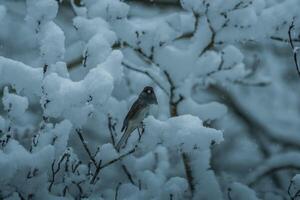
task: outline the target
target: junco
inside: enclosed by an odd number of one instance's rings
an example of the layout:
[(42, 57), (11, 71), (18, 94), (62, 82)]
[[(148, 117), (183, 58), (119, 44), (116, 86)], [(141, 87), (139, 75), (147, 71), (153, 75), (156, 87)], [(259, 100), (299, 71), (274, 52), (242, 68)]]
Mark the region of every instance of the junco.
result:
[(121, 132), (125, 131), (124, 132), (121, 138), (117, 144), (116, 148), (118, 152), (122, 146), (122, 145), (126, 144), (129, 137), (132, 132), (141, 124), (143, 120), (148, 114), (150, 107), (150, 105), (154, 104), (158, 104), (156, 96), (152, 87), (148, 86), (146, 86), (140, 94), (138, 98), (133, 104), (130, 109), (123, 122), (123, 126), (122, 127)]

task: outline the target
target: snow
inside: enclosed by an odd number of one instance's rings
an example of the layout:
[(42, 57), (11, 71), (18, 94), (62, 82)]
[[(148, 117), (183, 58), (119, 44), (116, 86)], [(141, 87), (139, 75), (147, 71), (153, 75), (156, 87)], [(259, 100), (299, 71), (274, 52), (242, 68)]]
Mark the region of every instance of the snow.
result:
[[(299, 126), (299, 82), (292, 53), (297, 53), (300, 25), (299, 4), (298, 0), (234, 0), (230, 1), (184, 0), (127, 1), (119, 0), (90, 0), (72, 1), (42, 0), (10, 1), (0, 0), (0, 199), (144, 199), (163, 200), (212, 199), (245, 200), (264, 199), (268, 200), (295, 199), (300, 188), (299, 173), (295, 170), (300, 168), (298, 149), (300, 145)], [(145, 86), (152, 86), (159, 104), (150, 106), (149, 112), (139, 129), (132, 132), (124, 148), (117, 152), (115, 145), (122, 134), (123, 120)], [(291, 29), (295, 47), (290, 49), (288, 33), (292, 20), (295, 26)]]
[(0, 9), (0, 21), (4, 18), (6, 14), (6, 10), (5, 6), (2, 6), (1, 4)]
[(42, 0), (37, 2), (34, 0), (26, 0), (26, 4), (27, 14), (25, 19), (35, 30), (39, 30), (40, 26), (41, 25), (46, 24), (51, 21), (56, 17), (58, 10), (58, 5), (57, 1), (51, 0)]
[(115, 33), (110, 30), (107, 22), (100, 18), (95, 18), (89, 19), (81, 17), (75, 17), (73, 21), (74, 26), (82, 40), (86, 41), (86, 42), (91, 39), (93, 35), (97, 34), (97, 33), (102, 35), (110, 44), (113, 44), (116, 39)]
[(6, 110), (9, 114), (11, 117), (16, 118), (23, 116), (29, 105), (28, 99), (25, 97), (24, 97), (9, 93), (8, 89), (6, 86), (4, 89), (3, 99), (2, 97), (2, 102), (4, 106), (4, 110)]
[(274, 169), (283, 168), (281, 167), (288, 166), (292, 166), (295, 168), (299, 168), (300, 163), (298, 159), (297, 158), (299, 157), (299, 153), (297, 152), (287, 152), (289, 153), (284, 153), (278, 154), (267, 160), (259, 166), (247, 177), (246, 178), (246, 182), (248, 183), (252, 183), (254, 182)]
[(65, 45), (64, 47), (65, 37), (63, 32), (54, 22), (50, 22), (42, 26), (39, 34), (40, 48), (40, 54), (42, 58), (44, 63), (47, 65), (53, 64), (59, 61), (63, 60), (65, 51)]
[(236, 199), (253, 200), (258, 200), (254, 191), (248, 188), (247, 186), (243, 185), (240, 183), (235, 182), (234, 184), (233, 182), (230, 188), (229, 194), (232, 199)]
[(114, 20), (124, 18), (127, 16), (129, 10), (129, 6), (126, 4), (118, 0), (106, 0), (100, 1), (88, 0), (85, 2), (88, 9), (88, 16), (92, 18), (96, 17), (100, 17), (106, 20)]
[[(18, 94), (23, 94), (30, 97), (35, 96), (33, 95), (39, 96), (41, 95), (41, 91), (42, 73), (42, 69), (38, 68), (33, 68), (18, 61), (13, 60), (2, 57), (0, 57), (0, 84), (2, 85), (9, 84), (15, 89)], [(13, 79), (10, 77), (14, 77)]]
[(96, 66), (98, 65), (96, 64), (102, 63), (111, 52), (112, 50), (108, 41), (103, 38), (102, 34), (96, 34), (88, 41), (85, 51), (84, 50), (83, 55), (86, 59), (84, 63), (84, 67), (92, 68)]
[(202, 120), (204, 121), (209, 120), (214, 120), (219, 118), (223, 116), (227, 113), (227, 109), (224, 105), (217, 102), (212, 102), (205, 104), (197, 104), (193, 99), (189, 98), (190, 99), (183, 100), (183, 101), (178, 108), (180, 113), (183, 114), (188, 114), (188, 113), (198, 117)]
[(34, 146), (32, 150), (33, 152), (37, 152), (42, 149), (42, 148), (48, 144), (52, 144), (55, 148), (55, 156), (56, 158), (60, 156), (65, 150), (67, 146), (70, 132), (71, 132), (72, 125), (69, 120), (65, 120), (54, 126), (53, 124), (49, 124), (45, 125), (45, 128), (39, 132), (39, 135), (35, 137), (38, 141), (38, 144)]

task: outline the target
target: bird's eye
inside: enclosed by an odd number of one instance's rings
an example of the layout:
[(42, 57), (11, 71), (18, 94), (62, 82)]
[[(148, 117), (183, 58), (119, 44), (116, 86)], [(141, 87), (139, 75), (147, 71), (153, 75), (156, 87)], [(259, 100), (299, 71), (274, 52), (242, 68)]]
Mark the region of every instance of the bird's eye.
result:
[(149, 94), (153, 93), (152, 92), (152, 91), (148, 89), (146, 92)]

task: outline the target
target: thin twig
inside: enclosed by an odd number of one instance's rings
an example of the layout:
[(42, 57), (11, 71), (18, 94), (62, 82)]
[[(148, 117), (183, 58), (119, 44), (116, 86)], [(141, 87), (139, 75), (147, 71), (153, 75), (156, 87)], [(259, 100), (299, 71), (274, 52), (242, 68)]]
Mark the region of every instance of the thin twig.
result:
[(119, 182), (116, 188), (114, 200), (118, 200), (118, 195), (119, 189), (122, 183), (120, 182)]
[(117, 158), (114, 159), (104, 164), (99, 168), (102, 169), (116, 162), (129, 155), (135, 152), (136, 149), (134, 148), (128, 152), (124, 154), (123, 154)]
[(112, 121), (112, 117), (109, 113), (108, 116), (108, 126), (111, 138), (111, 140), (114, 147), (115, 145), (115, 138), (113, 133), (115, 133), (115, 129), (116, 123), (113, 123)]
[(288, 32), (289, 40), (290, 44), (293, 51), (294, 62), (295, 62), (297, 72), (300, 78), (300, 71), (298, 62), (297, 57), (298, 47), (295, 47), (293, 41), (291, 33), (295, 26), (294, 25), (294, 20), (293, 18), (291, 25), (290, 24)]
[(194, 194), (195, 188), (194, 183), (194, 179), (192, 174), (192, 170), (190, 164), (190, 160), (189, 156), (186, 153), (182, 153), (182, 158), (184, 165), (186, 175), (188, 182), (191, 192), (192, 196)]
[(98, 165), (97, 166), (94, 174), (90, 182), (91, 184), (95, 184), (97, 182), (95, 181), (99, 173), (101, 168), (100, 169), (102, 162), (102, 160), (100, 160)]
[(122, 164), (122, 168), (129, 180), (134, 186), (135, 184), (133, 180), (132, 176), (127, 168), (124, 164)]
[(123, 60), (122, 64), (127, 68), (136, 72), (138, 72), (144, 74), (150, 78), (153, 82), (157, 84), (159, 88), (161, 88), (168, 96), (169, 94), (169, 93), (167, 89), (152, 75), (147, 70), (143, 69), (133, 66), (134, 65), (127, 60)]
[(54, 184), (56, 174), (58, 173), (61, 167), (61, 164), (64, 159), (70, 155), (66, 153), (65, 152), (59, 161), (57, 165), (57, 167), (55, 170), (55, 162), (56, 160), (54, 159), (51, 166), (52, 175), (49, 187), (48, 186), (48, 191), (51, 192), (53, 184)]
[[(276, 36), (270, 36), (270, 39), (277, 41), (286, 43), (290, 43), (290, 39), (288, 37), (288, 39)], [(300, 40), (298, 39), (292, 39), (293, 42), (300, 42)]]
[(179, 94), (179, 99), (177, 100), (173, 99), (175, 98), (175, 85), (171, 77), (167, 71), (164, 71), (164, 73), (170, 86), (170, 90), (169, 95), (170, 93), (169, 100), (169, 108), (171, 117), (178, 116), (178, 110), (177, 108), (179, 103), (183, 100), (184, 100), (184, 98), (183, 96)]
[(91, 181), (90, 182), (91, 184), (95, 184), (96, 183), (96, 179), (98, 175), (101, 170), (102, 169), (109, 166), (114, 163), (129, 155), (129, 154), (133, 154), (131, 153), (135, 152), (135, 148), (133, 148), (133, 149), (126, 153), (121, 155), (118, 157), (102, 165), (102, 160), (100, 160), (98, 165), (96, 166), (96, 170), (93, 176)]
[(76, 133), (77, 133), (79, 137), (81, 142), (82, 142), (84, 148), (93, 164), (94, 164), (95, 167), (99, 166), (98, 165), (96, 161), (94, 156), (92, 156), (92, 154), (87, 145), (87, 144), (82, 135), (82, 130), (80, 129), (76, 129)]

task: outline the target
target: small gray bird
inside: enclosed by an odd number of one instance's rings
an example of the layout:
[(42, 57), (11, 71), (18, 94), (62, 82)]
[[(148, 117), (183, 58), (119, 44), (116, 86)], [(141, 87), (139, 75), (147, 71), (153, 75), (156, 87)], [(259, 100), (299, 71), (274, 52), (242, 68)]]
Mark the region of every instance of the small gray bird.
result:
[(121, 138), (117, 144), (116, 148), (118, 152), (122, 146), (122, 145), (126, 144), (129, 137), (132, 132), (141, 124), (143, 120), (148, 114), (150, 107), (150, 105), (154, 104), (158, 104), (156, 96), (152, 87), (148, 86), (146, 86), (140, 94), (138, 98), (133, 104), (130, 109), (123, 122), (123, 126), (122, 127), (121, 132), (125, 131), (124, 132)]

